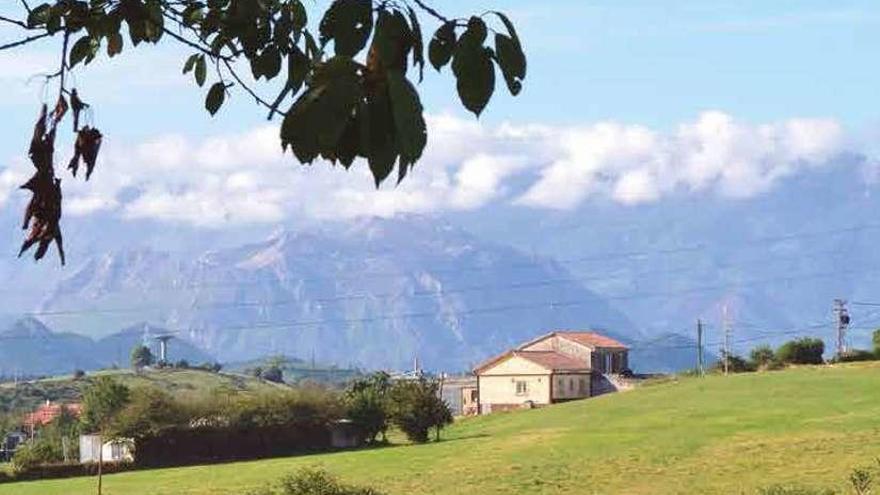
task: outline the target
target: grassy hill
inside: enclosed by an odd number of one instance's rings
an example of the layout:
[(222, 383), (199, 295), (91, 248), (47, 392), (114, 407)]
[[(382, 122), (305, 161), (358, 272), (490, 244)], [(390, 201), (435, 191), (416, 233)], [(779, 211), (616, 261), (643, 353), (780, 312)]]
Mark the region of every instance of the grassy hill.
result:
[(129, 370), (110, 370), (92, 373), (81, 379), (75, 380), (70, 376), (24, 382), (0, 384), (0, 411), (24, 411), (31, 410), (47, 400), (66, 402), (74, 402), (79, 400), (82, 388), (87, 385), (91, 377), (102, 375), (112, 376), (122, 383), (132, 387), (148, 385), (156, 387), (183, 398), (192, 397), (218, 390), (233, 392), (257, 392), (277, 389), (282, 386), (247, 376), (230, 373), (213, 373), (201, 370), (187, 369), (165, 369), (149, 371), (137, 374)]
[[(541, 409), (463, 420), (450, 429), (441, 443), (206, 466), (126, 473), (105, 478), (105, 493), (112, 495), (204, 495), (237, 494), (302, 466), (321, 466), (349, 481), (370, 484), (393, 495), (514, 494), (749, 494), (772, 483), (797, 483), (843, 490), (851, 468), (871, 464), (880, 453), (880, 365), (874, 363), (831, 367), (800, 368), (781, 372), (685, 379), (647, 386), (634, 391)], [(94, 479), (76, 479), (0, 485), (0, 495), (73, 495), (94, 493)]]

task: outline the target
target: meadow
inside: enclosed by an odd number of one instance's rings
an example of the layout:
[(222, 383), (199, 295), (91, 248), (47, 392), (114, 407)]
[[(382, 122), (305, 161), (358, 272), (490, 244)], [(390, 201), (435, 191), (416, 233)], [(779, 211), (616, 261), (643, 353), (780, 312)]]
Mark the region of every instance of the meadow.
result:
[[(371, 485), (392, 495), (515, 494), (750, 494), (770, 484), (791, 484), (845, 490), (851, 468), (872, 465), (880, 453), (880, 366), (876, 363), (831, 366), (803, 367), (783, 371), (669, 380), (626, 392), (539, 409), (461, 420), (444, 432), (443, 441), (424, 445), (395, 445), (383, 448), (246, 462), (126, 473), (105, 477), (105, 495), (237, 495), (304, 466), (321, 467), (349, 482)], [(92, 477), (0, 485), (0, 495), (74, 495), (95, 493)]]

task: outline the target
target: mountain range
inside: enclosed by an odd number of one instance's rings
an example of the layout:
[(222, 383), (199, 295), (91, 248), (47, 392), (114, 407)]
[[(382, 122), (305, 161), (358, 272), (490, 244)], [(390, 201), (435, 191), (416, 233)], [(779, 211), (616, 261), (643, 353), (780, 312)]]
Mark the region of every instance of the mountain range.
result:
[(693, 366), (696, 321), (703, 319), (706, 349), (716, 353), (728, 327), (735, 352), (743, 354), (758, 343), (776, 344), (802, 334), (824, 338), (830, 351), (834, 341), (833, 298), (848, 299), (853, 320), (848, 337), (853, 346), (866, 346), (880, 316), (870, 304), (880, 302), (880, 263), (877, 183), (871, 165), (856, 157), (851, 162), (788, 178), (754, 198), (734, 198), (701, 192), (669, 197), (660, 202), (626, 206), (596, 197), (573, 211), (538, 211), (500, 202), (477, 211), (336, 222), (289, 222), (282, 225), (211, 229), (114, 217), (105, 213), (65, 219), (69, 266), (61, 268), (52, 256), (38, 264), (14, 258), (21, 236), (18, 213), (10, 204), (0, 212), (0, 248), (11, 255), (0, 261), (0, 276), (5, 281), (0, 302), (0, 329), (29, 313), (60, 333), (100, 339), (143, 321), (173, 331), (207, 354), (223, 361), (240, 361), (280, 354), (347, 367), (408, 369), (416, 359), (427, 368), (459, 371), (530, 337), (554, 329), (599, 329), (632, 345), (636, 371), (670, 370)]

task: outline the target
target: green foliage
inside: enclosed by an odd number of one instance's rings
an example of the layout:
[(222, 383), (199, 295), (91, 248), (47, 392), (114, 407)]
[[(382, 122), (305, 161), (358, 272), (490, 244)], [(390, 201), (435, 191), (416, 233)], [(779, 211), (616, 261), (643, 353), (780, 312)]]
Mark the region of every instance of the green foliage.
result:
[(384, 440), (388, 428), (389, 404), (389, 393), (392, 387), (390, 376), (384, 372), (377, 372), (365, 377), (352, 381), (345, 393), (345, 399), (347, 411), (347, 416), (361, 431), (368, 443), (375, 443), (379, 436)]
[(142, 345), (138, 345), (133, 348), (131, 352), (131, 365), (133, 369), (140, 369), (144, 367), (149, 366), (154, 363), (155, 359), (150, 349), (146, 346)]
[(876, 360), (879, 357), (874, 352), (860, 349), (853, 349), (844, 352), (844, 353), (835, 357), (835, 362), (855, 362)]
[(856, 468), (850, 473), (849, 480), (855, 494), (858, 495), (868, 495), (871, 491), (871, 487), (873, 483), (874, 476), (870, 470), (862, 468)]
[[(23, 472), (40, 465), (58, 463), (65, 461), (76, 461), (78, 457), (78, 445), (79, 425), (75, 416), (66, 408), (62, 406), (60, 414), (52, 422), (39, 428), (34, 439), (29, 441), (17, 449), (12, 461), (14, 470), (18, 472)], [(65, 456), (65, 444), (68, 448)]]
[(778, 348), (776, 355), (778, 360), (783, 363), (790, 364), (822, 364), (824, 361), (822, 356), (824, 352), (824, 342), (820, 339), (804, 337), (787, 342)]
[(295, 473), (282, 478), (277, 487), (265, 487), (252, 491), (247, 492), (247, 495), (381, 495), (381, 492), (374, 489), (344, 484), (324, 470), (304, 468)]
[[(748, 361), (740, 356), (731, 354), (728, 359), (728, 370), (732, 373), (742, 373), (755, 371), (755, 368), (752, 362)], [(717, 371), (723, 371), (725, 360), (723, 351), (722, 354), (718, 361), (714, 365), (713, 369)]]
[(434, 427), (438, 441), (441, 429), (452, 423), (453, 418), (448, 406), (439, 394), (439, 383), (434, 380), (421, 378), (417, 380), (402, 380), (395, 383), (390, 391), (390, 416), (393, 424), (403, 431), (410, 440), (417, 443), (428, 442), (430, 429)]
[(876, 356), (880, 359), (880, 329), (873, 331), (872, 337), (873, 349)]
[(189, 418), (186, 409), (168, 393), (152, 387), (139, 387), (132, 390), (128, 401), (125, 405), (115, 416), (113, 421), (115, 433), (122, 437), (133, 438), (143, 437), (155, 434), (165, 428), (188, 423)]
[(98, 377), (83, 391), (83, 409), (81, 417), (82, 428), (86, 432), (98, 432), (106, 436), (115, 434), (114, 425), (116, 417), (129, 402), (131, 393), (129, 388), (108, 377)]
[(750, 355), (750, 360), (753, 367), (757, 369), (765, 369), (772, 368), (776, 359), (773, 349), (768, 345), (760, 345), (751, 350)]

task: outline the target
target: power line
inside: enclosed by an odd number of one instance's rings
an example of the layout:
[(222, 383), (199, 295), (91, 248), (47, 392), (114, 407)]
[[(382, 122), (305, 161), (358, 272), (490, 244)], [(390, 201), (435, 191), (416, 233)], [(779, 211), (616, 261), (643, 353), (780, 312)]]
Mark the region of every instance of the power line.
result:
[[(351, 294), (310, 299), (306, 302), (322, 303), (358, 300), (372, 300), (404, 296), (411, 297), (435, 297), (479, 291), (500, 290), (513, 290), (573, 284), (577, 282), (583, 282), (595, 280), (614, 280), (614, 277), (594, 276), (583, 277), (567, 276), (562, 278), (552, 279), (541, 279), (533, 281), (509, 284), (485, 285), (478, 285), (455, 289), (427, 290), (416, 291), (406, 294), (396, 292)], [(704, 286), (671, 293), (654, 293), (612, 296), (599, 296), (603, 299), (612, 300), (625, 300), (662, 297), (667, 294), (679, 295), (748, 286), (764, 283), (781, 282), (800, 279), (819, 278), (847, 273), (846, 271), (837, 270), (797, 276), (788, 275), (767, 279), (727, 285)], [(34, 311), (23, 313), (28, 316), (68, 316), (102, 314), (122, 314), (166, 310), (167, 306), (136, 306), (138, 307), (76, 310), (54, 310)], [(261, 308), (303, 303), (302, 299), (295, 298), (270, 301), (241, 301), (225, 303), (214, 303), (205, 305), (191, 304), (189, 308), (213, 309), (254, 307)], [(692, 271), (692, 266), (684, 269), (667, 271), (646, 272), (642, 274), (687, 272)], [(850, 273), (862, 273), (876, 270), (862, 269)], [(754, 261), (766, 263), (769, 258), (754, 259)], [(740, 266), (731, 262), (730, 266)], [(178, 305), (171, 308), (180, 308)]]

